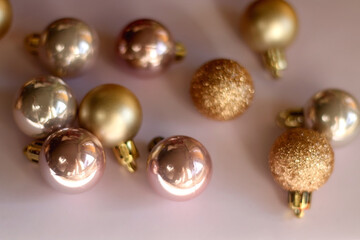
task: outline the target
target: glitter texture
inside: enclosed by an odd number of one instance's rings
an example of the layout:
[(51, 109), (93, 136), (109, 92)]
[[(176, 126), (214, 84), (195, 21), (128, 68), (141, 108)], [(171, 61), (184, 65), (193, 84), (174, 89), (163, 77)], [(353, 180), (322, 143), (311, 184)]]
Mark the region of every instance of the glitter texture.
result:
[(201, 66), (194, 75), (192, 81), (190, 91), (194, 104), (201, 113), (210, 118), (217, 120), (230, 120), (242, 114), (249, 106), (252, 100), (255, 91), (251, 77), (245, 68), (234, 61), (225, 59), (217, 59), (208, 62)]
[(289, 191), (297, 191), (301, 192), (305, 191), (310, 192), (316, 190), (326, 182), (332, 173), (334, 164), (334, 154), (331, 146), (326, 138), (326, 137), (315, 131), (301, 128), (296, 128), (294, 129), (290, 129), (277, 138), (271, 150), (269, 157), (269, 161), (270, 169), (276, 182), (277, 182), (285, 189)]

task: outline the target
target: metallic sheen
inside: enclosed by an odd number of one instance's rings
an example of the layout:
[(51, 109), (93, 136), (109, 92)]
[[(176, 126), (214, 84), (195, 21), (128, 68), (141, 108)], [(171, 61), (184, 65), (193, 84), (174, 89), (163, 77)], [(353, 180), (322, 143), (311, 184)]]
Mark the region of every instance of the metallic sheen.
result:
[(309, 192), (316, 190), (326, 182), (332, 173), (334, 165), (334, 154), (331, 146), (326, 137), (313, 130), (300, 128), (293, 128), (285, 131), (281, 136), (277, 138), (271, 149), (269, 157), (269, 163), (270, 169), (275, 180), (281, 187), (288, 191)]
[(128, 140), (126, 141), (118, 144), (114, 147), (113, 148), (113, 152), (115, 156), (119, 163), (125, 167), (129, 172), (134, 173), (137, 169), (137, 165), (135, 160), (139, 157), (139, 153), (134, 142), (132, 140)]
[(26, 134), (35, 138), (44, 138), (54, 131), (70, 125), (74, 120), (76, 116), (77, 104), (74, 94), (66, 83), (59, 78), (50, 76), (42, 76), (33, 78), (22, 86), (15, 100), (13, 111), (14, 119), (20, 129)]
[(142, 111), (141, 106), (136, 96), (128, 89), (122, 86), (114, 84), (106, 84), (97, 87), (92, 90), (85, 96), (80, 105), (79, 110), (79, 120), (80, 126), (88, 130), (100, 139), (104, 146), (109, 147), (113, 147), (121, 143), (132, 139), (137, 133), (141, 125), (142, 119)]
[(346, 92), (338, 89), (328, 89), (316, 93), (307, 103), (304, 108), (305, 123), (306, 127), (316, 130), (323, 134), (336, 145), (340, 145), (351, 140), (359, 133), (360, 125), (360, 106), (357, 100), (353, 96)]
[(290, 45), (296, 36), (298, 29), (298, 22), (296, 14), (293, 8), (286, 2), (282, 0), (257, 0), (248, 6), (241, 18), (241, 29), (242, 35), (247, 44), (255, 51), (263, 55), (265, 65), (272, 73), (276, 78), (281, 76), (281, 71), (285, 69), (287, 65), (283, 50)]
[(105, 167), (105, 155), (101, 143), (97, 138), (87, 131), (83, 129), (62, 129), (50, 135), (45, 141), (40, 154), (40, 160), (39, 162), (42, 175), (47, 182), (55, 189), (68, 193), (77, 193), (85, 191), (94, 186), (99, 180), (103, 174)]
[(276, 122), (279, 127), (284, 128), (304, 127), (305, 125), (305, 121), (304, 112), (302, 108), (294, 108), (290, 109), (287, 109), (280, 112), (277, 117)]
[(0, 0), (0, 38), (2, 38), (8, 31), (11, 25), (12, 19), (12, 9), (9, 0)]
[(209, 154), (204, 146), (196, 140), (192, 138), (184, 136), (174, 136), (159, 142), (151, 151), (147, 161), (147, 175), (150, 183), (155, 190), (161, 195), (172, 200), (176, 200), (180, 201), (190, 199), (200, 194), (206, 187), (211, 179), (212, 171), (212, 163)]
[(25, 147), (23, 151), (25, 156), (31, 161), (37, 163), (39, 162), (40, 154), (42, 147), (44, 143), (44, 140), (34, 140), (34, 141), (29, 144), (29, 145)]
[(77, 193), (85, 191), (94, 186), (99, 180), (103, 174), (105, 169), (105, 154), (100, 142), (96, 137), (84, 129), (78, 129), (64, 128), (50, 135), (45, 141), (40, 153), (40, 160), (39, 162), (42, 176), (51, 186), (57, 190), (68, 193)]
[(311, 205), (311, 200), (312, 194), (313, 193), (304, 191), (305, 192), (293, 191), (289, 191), (288, 194), (288, 202), (289, 206), (293, 211), (295, 215), (299, 218), (301, 218), (304, 216), (305, 210), (306, 210), (310, 209)]
[(233, 60), (223, 59), (216, 59), (206, 63), (197, 70), (192, 79), (190, 90), (190, 94), (195, 105), (199, 112), (208, 117), (217, 120), (228, 120), (233, 119), (244, 113), (251, 103), (255, 92), (251, 76), (246, 69)]
[(154, 20), (148, 19), (139, 19), (128, 24), (123, 30), (118, 38), (117, 47), (117, 52), (121, 59), (123, 59), (127, 64), (133, 68), (147, 73), (152, 72), (158, 72), (163, 70), (169, 66), (175, 60), (179, 60), (185, 57), (186, 53), (185, 47), (181, 44), (175, 43), (169, 31), (160, 23)]
[(60, 77), (72, 77), (80, 73), (90, 67), (93, 63), (97, 54), (98, 46), (98, 36), (94, 29), (93, 29), (85, 23), (79, 20), (71, 18), (64, 18), (55, 21), (48, 26), (41, 34), (33, 34), (27, 37), (26, 42), (25, 42), (30, 52), (38, 54), (40, 59), (48, 68), (51, 73)]

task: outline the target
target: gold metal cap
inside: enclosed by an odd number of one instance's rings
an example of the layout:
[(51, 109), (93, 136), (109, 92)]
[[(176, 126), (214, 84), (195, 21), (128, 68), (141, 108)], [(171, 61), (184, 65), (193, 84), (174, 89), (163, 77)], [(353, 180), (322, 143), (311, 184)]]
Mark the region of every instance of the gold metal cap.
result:
[(119, 144), (113, 148), (113, 151), (119, 163), (125, 167), (128, 171), (132, 173), (136, 171), (137, 169), (137, 165), (135, 160), (139, 157), (139, 154), (134, 142), (131, 139), (127, 141)]
[(304, 211), (310, 208), (311, 204), (311, 197), (312, 193), (310, 192), (303, 192), (301, 193), (297, 191), (289, 191), (288, 194), (288, 200), (289, 206), (293, 211), (295, 215), (299, 218), (302, 218), (304, 215)]
[(178, 61), (179, 61), (185, 58), (187, 54), (187, 51), (185, 45), (181, 43), (177, 42), (176, 44), (175, 42), (175, 60)]
[(25, 39), (25, 46), (28, 51), (32, 54), (37, 55), (38, 53), (38, 49), (40, 45), (40, 43), (41, 35), (36, 33), (28, 35)]
[(289, 109), (282, 111), (278, 114), (277, 119), (276, 121), (278, 126), (284, 128), (293, 128), (304, 127), (305, 125), (305, 121), (304, 112), (302, 108), (292, 108), (294, 109)]
[(285, 56), (284, 50), (279, 48), (274, 48), (267, 50), (263, 55), (263, 60), (265, 65), (267, 69), (269, 69), (272, 75), (275, 79), (278, 79), (282, 77), (282, 71), (286, 69), (287, 67), (287, 62)]
[(38, 163), (39, 161), (39, 157), (43, 143), (45, 142), (41, 140), (36, 140), (34, 141), (24, 148), (24, 153), (27, 158), (31, 161)]

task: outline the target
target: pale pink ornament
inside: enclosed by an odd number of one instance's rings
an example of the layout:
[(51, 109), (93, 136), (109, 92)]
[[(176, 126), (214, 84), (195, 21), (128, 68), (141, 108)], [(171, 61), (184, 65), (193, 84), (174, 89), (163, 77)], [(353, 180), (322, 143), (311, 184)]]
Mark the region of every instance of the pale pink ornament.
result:
[(93, 135), (89, 132), (83, 129), (79, 129), (65, 128), (51, 134), (45, 141), (41, 149), (39, 162), (42, 175), (46, 181), (51, 186), (57, 190), (68, 193), (77, 193), (85, 191), (93, 187), (99, 180), (103, 174), (105, 167), (105, 155), (100, 141)]
[(184, 136), (174, 136), (158, 142), (152, 149), (147, 160), (147, 173), (148, 179), (152, 187), (161, 195), (169, 199), (179, 201), (188, 200), (197, 196), (207, 187), (212, 175), (212, 164), (210, 156), (205, 147), (198, 141), (190, 137)]

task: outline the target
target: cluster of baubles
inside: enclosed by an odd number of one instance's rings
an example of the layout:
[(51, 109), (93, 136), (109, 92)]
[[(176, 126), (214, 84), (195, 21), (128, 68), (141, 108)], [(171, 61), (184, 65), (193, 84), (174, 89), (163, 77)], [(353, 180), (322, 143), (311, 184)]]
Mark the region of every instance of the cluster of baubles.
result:
[[(101, 177), (105, 168), (105, 154), (102, 146), (112, 147), (119, 162), (131, 172), (136, 172), (136, 164), (135, 160), (139, 155), (132, 139), (137, 133), (141, 125), (142, 119), (142, 109), (136, 96), (129, 90), (122, 86), (114, 84), (100, 85), (89, 92), (83, 99), (78, 108), (74, 95), (66, 83), (59, 78), (51, 76), (33, 78), (24, 84), (16, 97), (13, 113), (15, 121), (22, 132), (36, 140), (24, 149), (26, 156), (31, 160), (39, 163), (42, 176), (54, 188), (64, 192), (73, 193), (85, 191), (95, 185)], [(155, 190), (171, 199), (178, 200), (184, 200), (198, 195), (206, 186), (211, 178), (212, 166), (210, 157), (205, 147), (195, 139), (185, 136), (175, 136), (167, 139), (152, 141), (152, 146), (147, 165), (149, 181)], [(73, 127), (77, 115), (80, 128)]]
[(331, 144), (336, 146), (344, 144), (353, 139), (358, 133), (360, 129), (360, 106), (357, 100), (353, 96), (346, 92), (338, 89), (327, 89), (317, 93), (306, 103), (304, 108), (298, 108), (281, 111), (277, 118), (278, 125), (287, 129), (275, 142), (271, 150), (269, 157), (269, 165), (274, 178), (284, 189), (289, 191), (289, 205), (293, 209), (296, 216), (301, 217), (304, 215), (304, 210), (310, 208), (311, 198), (311, 193), (323, 185), (328, 179), (333, 171), (334, 163), (334, 155)]
[[(72, 91), (62, 79), (76, 76), (92, 66), (97, 56), (99, 39), (95, 30), (82, 21), (70, 17), (53, 21), (43, 32), (29, 35), (25, 40), (25, 45), (30, 52), (38, 56), (43, 64), (53, 76), (43, 76), (34, 78), (24, 84), (17, 95), (13, 113), (16, 123), (23, 132), (36, 140), (24, 149), (26, 156), (31, 160), (39, 163), (42, 176), (54, 188), (64, 192), (73, 193), (84, 191), (94, 186), (102, 176), (105, 168), (105, 155), (103, 147), (111, 147), (118, 162), (130, 172), (135, 172), (137, 168), (136, 160), (139, 154), (133, 139), (139, 130), (142, 122), (142, 110), (139, 100), (129, 89), (117, 84), (105, 84), (92, 89), (83, 99), (78, 107)], [(175, 200), (185, 200), (196, 196), (202, 192), (208, 184), (212, 174), (212, 165), (210, 156), (205, 147), (195, 139), (185, 136), (174, 136), (166, 139), (157, 138), (152, 141), (147, 166), (147, 173), (149, 181), (155, 190), (165, 197)], [(124, 63), (145, 74), (159, 73), (168, 67), (173, 61), (182, 59), (186, 54), (185, 46), (174, 42), (170, 33), (162, 24), (150, 19), (142, 19), (133, 22), (124, 28), (116, 44), (117, 52)], [(78, 121), (79, 128), (74, 127), (76, 118)]]
[[(105, 84), (92, 89), (83, 99), (78, 107), (72, 91), (61, 78), (73, 77), (92, 66), (97, 54), (99, 39), (95, 30), (80, 20), (65, 17), (52, 23), (41, 33), (28, 36), (25, 42), (29, 51), (37, 55), (53, 76), (35, 77), (23, 85), (16, 99), (14, 107), (14, 117), (17, 124), (22, 131), (36, 140), (25, 149), (26, 157), (40, 164), (41, 172), (47, 182), (55, 188), (67, 192), (78, 192), (86, 190), (95, 185), (102, 175), (105, 167), (105, 157), (103, 146), (112, 148), (117, 160), (130, 172), (136, 172), (136, 159), (139, 155), (133, 139), (139, 130), (142, 122), (142, 110), (139, 100), (128, 88), (114, 84)], [(316, 93), (303, 108), (285, 110), (278, 115), (277, 121), (279, 125), (288, 128), (275, 142), (270, 152), (269, 159), (270, 169), (276, 182), (289, 192), (289, 203), (297, 217), (302, 217), (305, 210), (310, 207), (311, 193), (324, 184), (331, 175), (334, 164), (334, 154), (330, 143), (338, 144), (347, 142), (355, 137), (360, 128), (360, 106), (354, 97), (344, 91), (336, 89), (329, 89)], [(194, 197), (203, 191), (211, 178), (212, 166), (209, 154), (204, 146), (194, 138), (183, 136), (175, 136), (165, 139), (158, 137), (153, 139), (149, 145), (150, 152), (147, 163), (147, 174), (149, 181), (155, 190), (165, 197), (176, 200), (184, 200)], [(235, 61), (226, 59), (216, 59), (203, 64), (193, 76), (190, 89), (192, 99), (199, 112), (209, 118), (222, 121), (234, 119), (244, 113), (251, 103), (255, 92), (251, 76), (246, 69)], [(254, 50), (262, 55), (265, 65), (276, 79), (287, 65), (284, 55), (284, 49), (294, 40), (297, 30), (297, 17), (292, 7), (283, 0), (258, 0), (248, 6), (241, 19), (241, 31), (245, 40)], [(161, 23), (148, 19), (140, 19), (130, 23), (122, 30), (116, 43), (116, 51), (122, 62), (141, 73), (148, 76), (163, 71), (175, 61), (183, 59), (186, 54), (186, 49), (182, 44), (175, 42), (169, 31)], [(1, 0), (0, 34), (4, 35), (10, 25), (11, 15), (10, 5), (7, 0)], [(77, 117), (80, 128), (73, 127)]]

